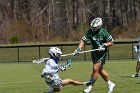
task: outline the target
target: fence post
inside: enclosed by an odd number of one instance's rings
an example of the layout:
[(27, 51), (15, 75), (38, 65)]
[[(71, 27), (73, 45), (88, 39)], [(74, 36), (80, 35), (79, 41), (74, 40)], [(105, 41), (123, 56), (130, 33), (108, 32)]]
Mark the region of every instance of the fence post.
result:
[(17, 47), (18, 56), (17, 54), (18, 58), (17, 60), (19, 63), (19, 47)]
[(39, 47), (39, 60), (41, 57), (40, 46)]
[[(84, 53), (84, 59), (86, 62), (86, 53)], [(84, 46), (84, 50), (85, 52), (86, 45)]]
[(132, 44), (132, 59), (134, 59), (133, 47), (133, 41)]

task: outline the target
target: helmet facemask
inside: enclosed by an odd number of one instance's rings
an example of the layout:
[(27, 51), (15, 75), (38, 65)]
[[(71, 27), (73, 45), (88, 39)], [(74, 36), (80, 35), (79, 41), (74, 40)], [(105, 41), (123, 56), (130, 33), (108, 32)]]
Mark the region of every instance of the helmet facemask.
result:
[(91, 27), (91, 29), (93, 33), (97, 33), (99, 31), (100, 27)]

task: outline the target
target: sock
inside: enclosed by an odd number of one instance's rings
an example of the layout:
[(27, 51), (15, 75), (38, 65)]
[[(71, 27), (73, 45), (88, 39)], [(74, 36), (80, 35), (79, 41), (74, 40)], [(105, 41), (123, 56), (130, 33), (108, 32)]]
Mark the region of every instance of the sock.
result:
[(95, 81), (95, 79), (93, 78), (89, 80), (91, 81), (90, 82), (93, 84)]
[(107, 82), (108, 84), (112, 83), (109, 79)]
[(48, 93), (54, 93), (54, 89), (51, 89), (46, 92)]

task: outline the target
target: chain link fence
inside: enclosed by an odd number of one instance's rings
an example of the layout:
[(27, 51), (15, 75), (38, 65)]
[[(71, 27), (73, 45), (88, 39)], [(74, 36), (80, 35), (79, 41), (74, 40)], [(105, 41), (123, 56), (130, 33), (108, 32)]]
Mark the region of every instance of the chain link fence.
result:
[[(47, 57), (49, 57), (48, 51), (49, 47), (54, 47), (52, 46), (58, 47), (62, 50), (63, 54), (66, 54), (74, 52), (78, 45), (78, 43), (74, 44), (56, 44), (40, 45), (23, 45), (7, 46), (0, 46), (0, 63), (11, 62), (32, 62), (32, 60)], [(108, 60), (113, 59), (133, 59), (137, 58), (137, 52), (136, 54), (133, 50), (133, 45), (134, 47), (137, 43), (137, 41), (128, 41), (126, 42), (114, 42), (114, 45), (112, 46), (108, 49), (107, 58)], [(91, 60), (91, 57), (90, 52), (88, 53), (80, 54), (80, 55), (76, 57), (72, 56), (63, 57), (62, 60), (67, 60), (68, 58), (72, 58), (72, 59), (77, 61), (79, 60), (83, 60), (88, 61), (86, 60)], [(88, 42), (82, 50), (90, 50), (91, 48), (91, 46)]]

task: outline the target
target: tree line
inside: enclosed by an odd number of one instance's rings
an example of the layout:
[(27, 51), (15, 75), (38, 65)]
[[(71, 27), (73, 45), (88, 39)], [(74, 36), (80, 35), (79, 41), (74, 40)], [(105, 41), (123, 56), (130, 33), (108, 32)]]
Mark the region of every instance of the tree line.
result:
[(36, 42), (40, 42), (61, 41), (75, 41), (80, 40), (81, 37), (85, 31), (89, 28), (91, 20), (96, 17), (101, 17), (103, 20), (104, 24), (103, 26), (112, 34), (114, 38), (135, 38), (139, 36), (140, 34), (140, 0), (1, 0), (0, 3), (0, 43), (15, 43)]

